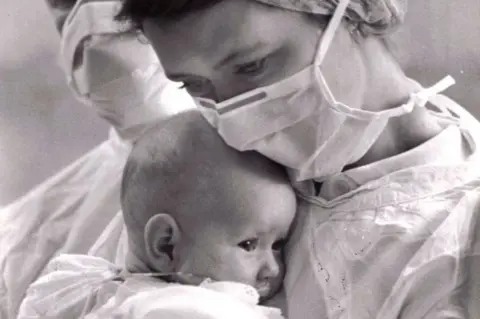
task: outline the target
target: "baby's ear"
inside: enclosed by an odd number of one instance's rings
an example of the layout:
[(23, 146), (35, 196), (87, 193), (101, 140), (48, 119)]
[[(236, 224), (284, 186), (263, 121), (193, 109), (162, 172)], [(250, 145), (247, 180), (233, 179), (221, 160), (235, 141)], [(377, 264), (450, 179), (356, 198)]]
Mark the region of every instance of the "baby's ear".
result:
[(151, 266), (153, 266), (158, 271), (169, 271), (171, 267), (173, 258), (172, 253), (174, 247), (178, 242), (180, 238), (180, 232), (176, 222), (169, 214), (158, 214), (150, 218), (145, 227), (144, 237), (146, 252)]

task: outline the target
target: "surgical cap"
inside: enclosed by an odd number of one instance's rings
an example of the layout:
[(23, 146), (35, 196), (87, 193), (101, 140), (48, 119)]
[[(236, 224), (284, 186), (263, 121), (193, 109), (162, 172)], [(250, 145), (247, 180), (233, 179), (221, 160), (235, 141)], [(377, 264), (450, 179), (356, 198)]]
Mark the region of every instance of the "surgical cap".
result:
[[(403, 22), (407, 7), (407, 0), (351, 0), (345, 14), (345, 18), (357, 27), (358, 30), (364, 35), (383, 35), (392, 31)], [(255, 0), (263, 3), (285, 9), (314, 14), (327, 15), (332, 15), (335, 9), (338, 4), (339, 0)]]

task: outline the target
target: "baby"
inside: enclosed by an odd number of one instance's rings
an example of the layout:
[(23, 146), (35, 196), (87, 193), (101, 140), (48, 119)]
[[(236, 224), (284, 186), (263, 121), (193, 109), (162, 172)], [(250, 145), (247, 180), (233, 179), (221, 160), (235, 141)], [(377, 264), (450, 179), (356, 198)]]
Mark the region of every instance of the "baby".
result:
[[(124, 270), (101, 257), (82, 255), (60, 255), (50, 261), (43, 276), (30, 286), (20, 309), (18, 318), (79, 318), (88, 313), (88, 318), (110, 318), (112, 313), (119, 315), (112, 318), (144, 318), (133, 314), (146, 311), (146, 303), (162, 295), (163, 305), (153, 302), (151, 311), (163, 314), (169, 306), (183, 313), (199, 307), (206, 311), (225, 310), (228, 298), (220, 302), (225, 307), (201, 302), (188, 303), (189, 297), (200, 295), (207, 299), (211, 290), (217, 290), (223, 296), (230, 294), (241, 298), (249, 298), (249, 305), (257, 305), (258, 300), (267, 307), (252, 308), (246, 304), (232, 302), (238, 306), (235, 315), (251, 319), (258, 309), (261, 318), (280, 318), (279, 313), (271, 310), (277, 308), (285, 310), (284, 295), (280, 294), (285, 270), (282, 258), (282, 250), (296, 211), (296, 198), (283, 168), (255, 152), (240, 152), (228, 146), (197, 110), (192, 110), (177, 115), (165, 122), (157, 124), (136, 141), (126, 164), (122, 181), (121, 202), (128, 238), (128, 251)], [(240, 284), (245, 284), (257, 289), (257, 296)], [(160, 280), (152, 277), (152, 273), (162, 273)], [(253, 314), (243, 316), (241, 309)], [(189, 285), (169, 285), (170, 282)], [(162, 274), (176, 274), (167, 278)], [(233, 318), (230, 312), (227, 318)]]
[(150, 130), (136, 142), (125, 167), (122, 185), (121, 202), (128, 235), (128, 253), (125, 267), (131, 272), (178, 272), (200, 278), (209, 278), (215, 281), (233, 281), (247, 284), (257, 289), (262, 301), (266, 301), (278, 292), (281, 287), (285, 269), (282, 259), (282, 250), (295, 214), (296, 206), (295, 195), (283, 168), (255, 152), (240, 152), (226, 145), (216, 131), (204, 119), (198, 111), (189, 111), (180, 114)]

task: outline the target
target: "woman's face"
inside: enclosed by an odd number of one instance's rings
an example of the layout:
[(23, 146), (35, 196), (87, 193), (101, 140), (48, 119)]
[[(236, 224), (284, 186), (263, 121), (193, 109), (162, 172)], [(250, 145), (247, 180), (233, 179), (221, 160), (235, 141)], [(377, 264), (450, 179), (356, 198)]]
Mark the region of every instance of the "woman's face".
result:
[[(147, 19), (143, 25), (145, 35), (151, 42), (161, 61), (167, 76), (174, 81), (182, 82), (191, 95), (210, 98), (219, 102), (256, 88), (274, 83), (305, 68), (313, 62), (321, 34), (320, 24), (303, 14), (270, 7), (251, 0), (225, 0), (211, 8), (191, 14), (179, 20), (159, 23), (153, 19)], [(330, 84), (333, 93), (345, 103), (358, 103), (361, 72), (359, 72), (359, 61), (354, 54), (355, 44), (346, 30), (342, 27), (337, 33), (322, 68)]]

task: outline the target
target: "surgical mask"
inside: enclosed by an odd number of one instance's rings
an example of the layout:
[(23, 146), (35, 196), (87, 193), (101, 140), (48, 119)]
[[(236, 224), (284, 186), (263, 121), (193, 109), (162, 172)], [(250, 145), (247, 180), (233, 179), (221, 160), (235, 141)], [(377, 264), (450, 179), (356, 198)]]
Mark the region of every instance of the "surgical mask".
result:
[[(334, 35), (342, 20), (350, 0), (341, 0), (319, 42), (314, 63), (296, 74), (272, 85), (256, 89), (219, 103), (203, 98), (196, 98), (197, 105), (199, 105), (206, 119), (216, 128), (227, 144), (239, 150), (255, 150), (288, 168), (293, 182), (314, 179), (320, 182), (337, 173), (341, 172), (345, 166), (361, 159), (371, 147), (385, 128), (390, 118), (410, 113), (416, 105), (427, 103), (413, 96), (406, 104), (390, 109), (377, 112), (373, 112), (350, 107), (336, 100), (331, 91), (320, 68)], [(439, 91), (451, 85), (453, 79), (449, 78), (437, 85), (434, 90)]]

